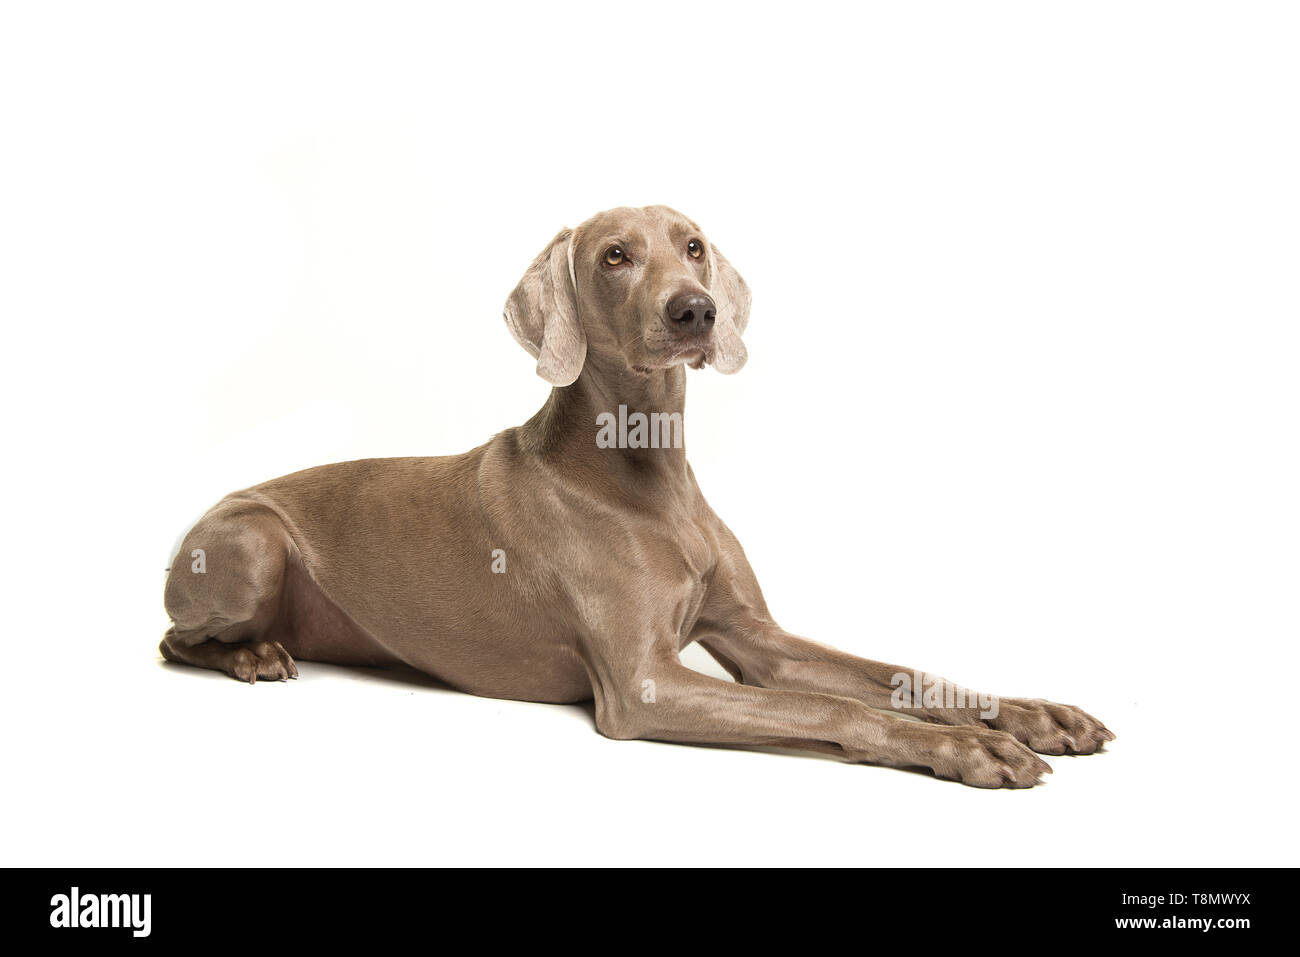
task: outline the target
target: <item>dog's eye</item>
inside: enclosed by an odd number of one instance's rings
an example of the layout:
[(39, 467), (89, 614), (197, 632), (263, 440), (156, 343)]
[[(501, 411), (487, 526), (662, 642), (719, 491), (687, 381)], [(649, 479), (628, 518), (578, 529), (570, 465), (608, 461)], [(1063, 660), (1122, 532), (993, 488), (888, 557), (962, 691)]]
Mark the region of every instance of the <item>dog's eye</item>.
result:
[(604, 261), (611, 266), (617, 266), (623, 263), (625, 259), (625, 255), (621, 247), (614, 245), (608, 248), (605, 252)]
[(687, 251), (692, 258), (698, 259), (702, 256), (703, 250), (702, 244), (697, 239), (691, 239), (687, 245)]

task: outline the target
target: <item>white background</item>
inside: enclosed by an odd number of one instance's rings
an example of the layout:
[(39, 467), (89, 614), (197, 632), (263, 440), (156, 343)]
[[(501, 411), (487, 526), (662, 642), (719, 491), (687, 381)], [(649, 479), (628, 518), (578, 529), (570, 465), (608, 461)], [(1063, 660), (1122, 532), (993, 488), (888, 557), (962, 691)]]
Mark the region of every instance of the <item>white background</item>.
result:
[[(1295, 7), (1269, 3), (693, 4), (7, 4), (0, 18), (0, 266), (6, 432), (0, 854), (7, 865), (553, 863), (970, 865), (1295, 863), (1293, 736), (1300, 543), (1297, 30)], [(298, 682), (252, 686), (159, 660), (162, 574), (177, 536), (224, 492), (313, 464), (359, 457), (460, 452), (529, 417), (547, 393), (499, 318), (507, 292), (555, 231), (607, 206), (669, 203), (699, 221), (753, 287), (749, 366), (738, 376), (690, 375), (687, 446), (704, 493), (744, 543), (776, 616), (789, 629), (872, 658), (934, 670), (974, 688), (1078, 703), (1119, 735), (1102, 756), (1049, 759), (1056, 773), (1031, 792), (983, 792), (916, 774), (806, 757), (601, 739), (586, 709), (483, 700), (397, 679), (307, 663)]]

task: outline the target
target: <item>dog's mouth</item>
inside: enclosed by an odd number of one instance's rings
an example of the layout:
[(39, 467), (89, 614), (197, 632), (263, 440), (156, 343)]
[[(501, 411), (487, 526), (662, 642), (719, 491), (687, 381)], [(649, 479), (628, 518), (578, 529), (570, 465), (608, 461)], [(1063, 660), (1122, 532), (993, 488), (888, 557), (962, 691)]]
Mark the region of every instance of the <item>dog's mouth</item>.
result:
[(705, 334), (686, 337), (671, 343), (658, 355), (654, 357), (646, 365), (633, 365), (634, 371), (644, 374), (657, 370), (667, 369), (679, 364), (685, 364), (693, 369), (698, 369), (713, 361), (715, 349), (711, 334)]
[(705, 331), (684, 335), (678, 335), (668, 342), (662, 356), (656, 364), (666, 367), (682, 362), (694, 369), (698, 369), (708, 362), (712, 361), (716, 347), (712, 329), (708, 327)]
[(711, 346), (708, 348), (702, 348), (684, 353), (680, 356), (690, 368), (697, 370), (702, 368), (707, 363), (712, 361), (713, 355)]

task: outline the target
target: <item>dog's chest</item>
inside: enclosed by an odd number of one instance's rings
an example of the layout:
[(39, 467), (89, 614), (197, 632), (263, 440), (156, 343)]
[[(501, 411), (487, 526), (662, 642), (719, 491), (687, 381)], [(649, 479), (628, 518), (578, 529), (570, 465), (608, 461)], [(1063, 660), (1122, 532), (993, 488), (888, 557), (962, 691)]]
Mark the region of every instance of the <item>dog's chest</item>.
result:
[(674, 615), (677, 632), (682, 641), (690, 634), (703, 604), (717, 559), (716, 542), (708, 529), (694, 522), (683, 522), (674, 526), (666, 546), (671, 558), (672, 582), (675, 587)]
[(695, 522), (683, 522), (677, 529), (676, 548), (683, 571), (687, 579), (694, 585), (704, 583), (711, 573), (716, 563), (716, 552), (714, 539), (705, 528)]

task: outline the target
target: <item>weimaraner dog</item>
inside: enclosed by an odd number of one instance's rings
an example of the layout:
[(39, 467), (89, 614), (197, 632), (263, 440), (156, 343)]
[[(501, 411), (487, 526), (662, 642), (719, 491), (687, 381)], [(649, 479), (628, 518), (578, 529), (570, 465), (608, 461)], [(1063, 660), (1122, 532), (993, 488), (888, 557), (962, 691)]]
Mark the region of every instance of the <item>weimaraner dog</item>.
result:
[[(249, 683), (297, 677), (296, 660), (413, 668), (475, 695), (554, 703), (594, 700), (595, 727), (608, 738), (796, 748), (828, 752), (853, 762), (920, 768), (978, 787), (1030, 787), (1049, 766), (1034, 754), (1093, 753), (1114, 735), (1081, 709), (1039, 700), (978, 696), (939, 678), (860, 658), (788, 633), (773, 621), (739, 542), (703, 499), (680, 442), (687, 366), (733, 373), (743, 367), (751, 295), (743, 279), (694, 222), (666, 207), (609, 210), (557, 235), (530, 266), (504, 307), (506, 324), (554, 389), (536, 416), (464, 455), (362, 460), (309, 469), (226, 496), (187, 533), (167, 579), (164, 605), (173, 623), (160, 646), (165, 659), (218, 670)], [(697, 640), (736, 680), (730, 683), (689, 669), (679, 661), (680, 649)]]

